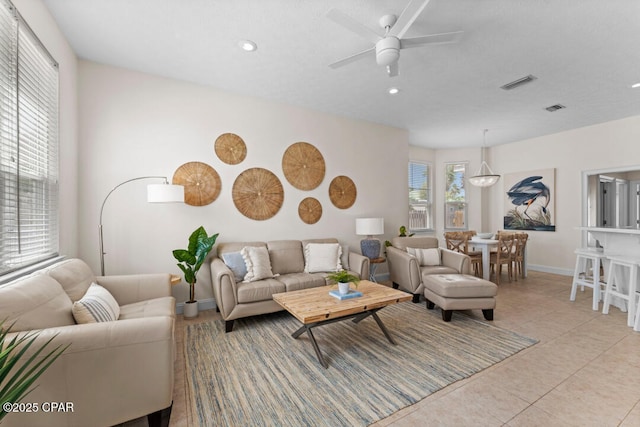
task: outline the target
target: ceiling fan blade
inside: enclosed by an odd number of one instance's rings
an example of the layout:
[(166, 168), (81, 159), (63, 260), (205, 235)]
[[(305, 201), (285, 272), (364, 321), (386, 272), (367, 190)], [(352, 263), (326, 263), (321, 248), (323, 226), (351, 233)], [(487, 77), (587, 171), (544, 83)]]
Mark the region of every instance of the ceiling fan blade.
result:
[(451, 43), (455, 43), (459, 41), (461, 37), (464, 32), (460, 31), (456, 31), (458, 32), (453, 32), (429, 35), (411, 38), (407, 38), (400, 40), (402, 49), (409, 48), (418, 47), (426, 45), (444, 44)]
[(338, 61), (328, 65), (329, 67), (335, 69), (351, 63), (356, 61), (362, 58), (375, 52), (375, 47), (370, 48)]
[(396, 63), (391, 64), (386, 67), (387, 68), (387, 72), (389, 76), (390, 77), (394, 77), (398, 76), (399, 72), (399, 67), (398, 62), (394, 62)]
[(382, 38), (382, 36), (340, 11), (336, 9), (332, 9), (327, 13), (327, 17), (346, 29), (355, 33), (375, 44), (378, 41)]
[(428, 4), (430, 0), (411, 0), (411, 1), (404, 10), (388, 33), (388, 35), (396, 37), (400, 39), (402, 38), (409, 28)]

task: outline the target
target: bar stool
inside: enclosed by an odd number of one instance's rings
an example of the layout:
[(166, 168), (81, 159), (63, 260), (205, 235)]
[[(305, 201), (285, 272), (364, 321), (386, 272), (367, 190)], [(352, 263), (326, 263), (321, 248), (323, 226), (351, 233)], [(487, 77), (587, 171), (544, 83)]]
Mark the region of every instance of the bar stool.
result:
[[(610, 261), (605, 290), (603, 308), (603, 314), (608, 314), (612, 296), (616, 296), (627, 301), (627, 325), (634, 328), (634, 317), (636, 313), (636, 296), (637, 284), (638, 260), (622, 256), (609, 256), (608, 258)], [(629, 272), (629, 280), (627, 289), (625, 289), (622, 277), (626, 268)]]
[[(595, 312), (599, 310), (599, 303), (601, 296), (602, 287), (604, 283), (600, 281), (600, 267), (602, 263), (607, 257), (601, 252), (588, 248), (575, 249), (576, 257), (576, 263), (570, 297), (570, 301), (575, 301), (576, 297), (577, 287), (580, 286), (583, 292), (585, 286), (589, 287), (593, 289), (593, 297), (592, 308)], [(590, 277), (588, 273), (588, 263), (591, 262), (592, 272)]]

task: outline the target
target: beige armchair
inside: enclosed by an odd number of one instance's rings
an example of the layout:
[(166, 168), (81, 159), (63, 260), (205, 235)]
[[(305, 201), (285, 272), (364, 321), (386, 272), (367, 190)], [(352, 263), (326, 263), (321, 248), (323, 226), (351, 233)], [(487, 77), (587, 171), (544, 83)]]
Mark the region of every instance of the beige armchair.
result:
[(413, 302), (418, 303), (424, 292), (423, 278), (427, 275), (434, 274), (471, 274), (471, 265), (469, 256), (446, 249), (440, 248), (440, 265), (426, 266), (419, 265), (417, 258), (407, 253), (407, 248), (417, 248), (421, 249), (438, 248), (438, 239), (434, 237), (396, 237), (391, 240), (391, 246), (387, 247), (387, 255), (390, 277), (394, 287), (413, 294)]
[[(37, 387), (22, 401), (40, 404), (39, 412), (8, 414), (3, 421), (2, 426), (110, 426), (147, 415), (150, 425), (160, 425), (161, 411), (171, 406), (173, 393), (175, 349), (174, 331), (175, 317), (175, 300), (171, 295), (170, 274), (160, 274), (96, 277), (82, 260), (70, 259), (26, 277), (0, 286), (0, 318), (7, 319), (6, 325), (16, 322), (8, 337), (34, 330), (40, 330), (36, 343), (28, 350), (27, 357), (38, 347), (54, 335), (53, 346), (71, 344), (36, 382)], [(84, 295), (93, 281), (108, 290), (120, 306), (119, 320), (96, 323), (76, 324), (72, 312), (72, 304)], [(41, 405), (46, 402), (66, 403), (65, 412), (49, 412)]]

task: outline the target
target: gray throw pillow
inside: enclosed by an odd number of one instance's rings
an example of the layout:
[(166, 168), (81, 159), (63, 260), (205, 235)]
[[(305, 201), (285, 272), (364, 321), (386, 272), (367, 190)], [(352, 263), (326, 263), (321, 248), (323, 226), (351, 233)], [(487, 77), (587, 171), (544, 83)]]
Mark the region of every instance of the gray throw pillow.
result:
[(235, 278), (236, 282), (242, 282), (247, 274), (247, 268), (244, 260), (240, 252), (231, 252), (227, 253), (223, 253), (221, 256), (222, 260), (233, 273)]

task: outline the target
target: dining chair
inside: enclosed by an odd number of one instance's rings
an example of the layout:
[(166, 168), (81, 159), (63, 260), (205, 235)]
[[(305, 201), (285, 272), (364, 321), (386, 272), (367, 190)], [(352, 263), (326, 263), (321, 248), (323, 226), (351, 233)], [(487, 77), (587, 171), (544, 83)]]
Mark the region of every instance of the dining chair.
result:
[(470, 257), (475, 276), (482, 277), (483, 273), (482, 262), (482, 251), (472, 251), (469, 247), (469, 242), (471, 238), (475, 233), (474, 231), (461, 231), (459, 232), (445, 232), (444, 235), (447, 249), (466, 254)]
[(500, 285), (500, 278), (502, 271), (502, 265), (506, 264), (508, 268), (508, 275), (510, 282), (513, 272), (512, 264), (514, 243), (515, 239), (514, 233), (503, 233), (498, 234), (498, 246), (496, 252), (490, 254), (490, 263), (493, 269), (495, 265), (495, 270), (496, 284)]
[(515, 279), (517, 282), (519, 274), (524, 279), (524, 254), (526, 246), (528, 239), (528, 234), (523, 232), (519, 232), (514, 234), (514, 242), (513, 257), (512, 259)]

